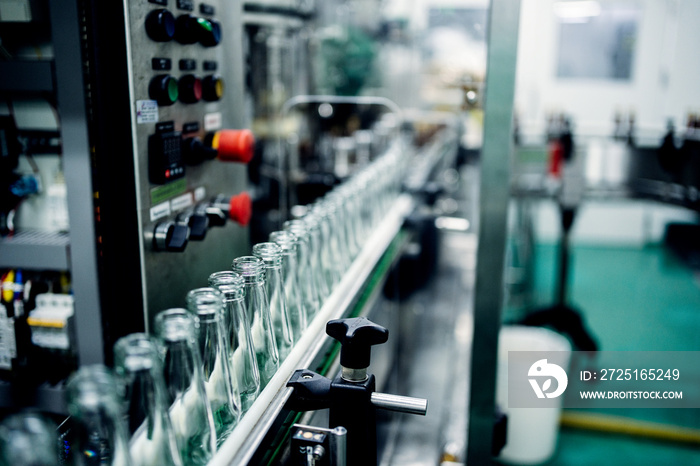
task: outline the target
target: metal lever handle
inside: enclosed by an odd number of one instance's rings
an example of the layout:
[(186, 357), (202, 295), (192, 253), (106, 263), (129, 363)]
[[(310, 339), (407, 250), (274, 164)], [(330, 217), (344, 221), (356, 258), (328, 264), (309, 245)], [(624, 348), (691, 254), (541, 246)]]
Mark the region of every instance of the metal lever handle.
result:
[(377, 408), (411, 414), (426, 415), (428, 400), (419, 398), (401, 396), (376, 392), (372, 392), (370, 400), (372, 405)]

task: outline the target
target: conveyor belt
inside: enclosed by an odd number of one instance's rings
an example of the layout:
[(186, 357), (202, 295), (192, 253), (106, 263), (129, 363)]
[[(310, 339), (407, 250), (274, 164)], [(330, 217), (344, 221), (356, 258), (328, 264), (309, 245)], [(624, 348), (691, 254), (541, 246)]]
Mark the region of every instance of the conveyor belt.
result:
[(330, 338), (325, 335), (325, 325), (327, 321), (345, 316), (351, 309), (367, 280), (400, 230), (405, 216), (410, 212), (414, 201), (408, 196), (401, 196), (395, 203), (380, 225), (366, 242), (365, 246), (327, 300), (292, 351), (227, 440), (221, 446), (214, 458), (210, 461), (209, 465), (247, 464), (253, 456), (278, 418), (292, 390), (285, 386), (294, 371), (301, 368), (310, 368), (314, 360), (329, 346)]

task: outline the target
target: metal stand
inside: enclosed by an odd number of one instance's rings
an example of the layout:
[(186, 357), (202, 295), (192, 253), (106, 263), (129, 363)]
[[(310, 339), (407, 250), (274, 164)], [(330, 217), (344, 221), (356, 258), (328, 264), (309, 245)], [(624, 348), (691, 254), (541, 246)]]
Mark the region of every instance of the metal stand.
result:
[(341, 372), (335, 379), (331, 380), (307, 370), (297, 370), (287, 385), (295, 389), (287, 403), (286, 408), (296, 411), (305, 411), (330, 408), (330, 428), (344, 427), (347, 431), (347, 464), (351, 466), (358, 465), (377, 465), (376, 436), (376, 408), (425, 415), (427, 411), (427, 400), (375, 393), (375, 377), (367, 372), (370, 361), (371, 346), (386, 342), (388, 338), (388, 331), (365, 318), (362, 317), (329, 321), (326, 327), (326, 333), (341, 342)]

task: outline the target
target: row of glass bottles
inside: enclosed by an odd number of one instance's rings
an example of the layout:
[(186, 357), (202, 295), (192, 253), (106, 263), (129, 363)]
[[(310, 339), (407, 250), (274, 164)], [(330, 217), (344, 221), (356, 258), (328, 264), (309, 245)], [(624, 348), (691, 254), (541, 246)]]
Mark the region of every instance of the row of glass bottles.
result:
[(252, 255), (235, 258), (229, 271), (215, 272), (209, 276), (208, 287), (191, 290), (187, 295), (185, 308), (163, 310), (156, 316), (154, 336), (140, 333), (121, 338), (114, 346), (115, 372), (103, 366), (84, 366), (71, 377), (66, 390), (69, 411), (75, 424), (71, 451), (65, 455), (71, 464), (158, 465), (206, 464), (270, 380), (350, 265), (399, 192), (403, 174), (398, 152), (390, 151), (312, 204), (305, 207), (303, 214), (285, 222), (282, 230), (270, 234), (269, 241), (254, 245)]
[[(289, 231), (297, 235), (304, 251), (298, 255), (299, 266), (297, 270), (300, 275), (299, 282), (304, 284), (302, 290), (305, 298), (312, 302), (322, 303), (331, 293), (364, 245), (377, 225), (382, 219), (400, 192), (402, 180), (406, 170), (405, 164), (400, 163), (400, 150), (390, 150), (371, 164), (366, 166), (345, 182), (339, 185), (311, 205), (292, 209), (297, 215), (295, 219), (286, 221), (283, 225), (284, 230)], [(313, 298), (314, 292), (318, 298)]]

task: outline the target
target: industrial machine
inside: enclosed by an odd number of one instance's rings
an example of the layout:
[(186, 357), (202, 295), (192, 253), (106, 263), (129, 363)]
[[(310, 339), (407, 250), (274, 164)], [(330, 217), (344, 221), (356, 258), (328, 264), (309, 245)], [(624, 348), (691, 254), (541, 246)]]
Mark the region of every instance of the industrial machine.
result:
[[(378, 393), (374, 389), (401, 394), (396, 371), (397, 349), (402, 345), (400, 327), (407, 324), (398, 313), (396, 286), (400, 286), (399, 262), (418, 231), (407, 219), (423, 202), (423, 186), (437, 167), (450, 166), (456, 153), (458, 132), (450, 124), (436, 124), (435, 137), (416, 150), (410, 120), (402, 118), (397, 106), (385, 99), (313, 95), (313, 85), (290, 72), (308, 67), (302, 31), (313, 23), (313, 3), (246, 2), (173, 0), (131, 0), (124, 2), (32, 2), (26, 17), (10, 20), (12, 33), (41, 30), (51, 52), (48, 59), (25, 60), (13, 57), (1, 63), (0, 93), (9, 101), (44, 97), (58, 116), (56, 132), (44, 134), (55, 153), (64, 182), (65, 226), (40, 234), (20, 225), (0, 239), (0, 266), (14, 274), (2, 285), (17, 305), (2, 313), (3, 379), (0, 384), (3, 414), (31, 407), (50, 414), (69, 443), (71, 422), (66, 420), (65, 381), (78, 366), (112, 363), (114, 342), (133, 332), (152, 332), (155, 314), (165, 309), (184, 306), (187, 291), (205, 285), (208, 275), (231, 267), (232, 258), (250, 254), (252, 246), (294, 215), (293, 205), (308, 204), (383, 158), (415, 166), (402, 195), (398, 176), (374, 226), (294, 348), (209, 464), (291, 463), (299, 459), (292, 449), (306, 438), (299, 430), (324, 430), (324, 412), (302, 414), (290, 404), (294, 374), (304, 369), (331, 380), (348, 362), (338, 361), (339, 345), (324, 333), (327, 321), (366, 315), (391, 333), (391, 341), (374, 351), (371, 382), (338, 375), (340, 385), (363, 384), (372, 404), (362, 402), (368, 416), (346, 427), (336, 420), (326, 434), (337, 437), (345, 427), (350, 446), (358, 445), (358, 429), (376, 430), (375, 407), (425, 414), (425, 402)], [(2, 118), (2, 137), (11, 151), (3, 156), (10, 171), (39, 153), (19, 137), (12, 111)], [(26, 204), (17, 203), (3, 213), (27, 215)], [(58, 284), (38, 287), (39, 277), (48, 274)], [(336, 462), (316, 464), (341, 464), (340, 441), (334, 443)], [(362, 455), (376, 458), (377, 447), (368, 444)], [(353, 123), (353, 111), (366, 118), (360, 126)], [(349, 389), (333, 395), (336, 406)], [(293, 34), (298, 39), (290, 45), (283, 41)], [(346, 348), (352, 342), (334, 334)], [(314, 446), (309, 455), (325, 457)], [(288, 125), (277, 127), (280, 114)], [(17, 339), (16, 347), (10, 348), (9, 337)], [(369, 182), (385, 179), (377, 173)], [(38, 79), (46, 71), (52, 79)]]

